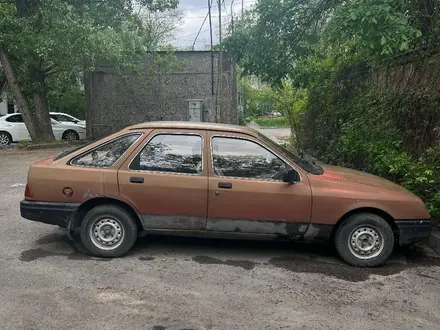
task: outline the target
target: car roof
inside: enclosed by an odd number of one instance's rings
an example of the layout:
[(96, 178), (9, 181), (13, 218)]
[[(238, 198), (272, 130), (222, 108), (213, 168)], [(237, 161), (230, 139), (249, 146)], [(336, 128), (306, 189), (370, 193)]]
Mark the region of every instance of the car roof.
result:
[(222, 124), (217, 123), (195, 122), (171, 121), (159, 121), (155, 122), (147, 122), (138, 124), (128, 127), (129, 130), (146, 129), (155, 129), (160, 128), (165, 129), (195, 129), (217, 131), (224, 131), (236, 133), (242, 133), (257, 136), (257, 131), (251, 128), (236, 125)]

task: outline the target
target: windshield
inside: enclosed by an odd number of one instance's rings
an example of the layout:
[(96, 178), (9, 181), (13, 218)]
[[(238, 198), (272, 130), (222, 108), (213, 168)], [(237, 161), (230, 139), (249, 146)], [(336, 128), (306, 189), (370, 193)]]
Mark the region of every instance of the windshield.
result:
[(290, 159), (303, 169), (308, 172), (317, 175), (323, 174), (323, 170), (321, 166), (315, 164), (301, 157), (288, 149), (277, 143), (262, 133), (258, 132), (258, 136), (267, 143), (274, 149), (278, 152), (282, 154), (286, 157)]

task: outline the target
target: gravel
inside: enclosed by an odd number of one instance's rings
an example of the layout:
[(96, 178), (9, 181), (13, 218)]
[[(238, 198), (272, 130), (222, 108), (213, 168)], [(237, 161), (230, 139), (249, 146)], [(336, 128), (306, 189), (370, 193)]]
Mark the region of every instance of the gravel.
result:
[(438, 329), (440, 322), (440, 258), (424, 246), (397, 250), (387, 265), (373, 269), (354, 268), (343, 263), (330, 245), (296, 245), (284, 243), (235, 241), (164, 237), (146, 237), (139, 240), (130, 254), (122, 259), (100, 259), (85, 255), (79, 242), (70, 242), (65, 231), (56, 227), (20, 219), (19, 203), (22, 198), (28, 165), (33, 161), (57, 153), (60, 149), (28, 151), (9, 149), (0, 151), (0, 329), (272, 329)]

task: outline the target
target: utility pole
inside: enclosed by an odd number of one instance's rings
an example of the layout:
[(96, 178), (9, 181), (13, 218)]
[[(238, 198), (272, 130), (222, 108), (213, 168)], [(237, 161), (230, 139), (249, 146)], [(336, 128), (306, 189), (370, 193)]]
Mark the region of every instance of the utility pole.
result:
[(242, 13), (241, 18), (243, 21), (244, 17), (244, 0), (242, 0), (242, 5), (241, 9)]
[(234, 18), (233, 5), (235, 0), (232, 0), (231, 3), (231, 22), (232, 34), (234, 31)]
[(220, 122), (224, 123), (223, 102), (223, 60), (222, 39), (222, 18), (221, 1), (223, 0), (218, 0), (219, 18), (219, 72), (220, 78), (219, 76), (220, 81), (219, 92), (219, 102)]
[(214, 87), (215, 82), (214, 77), (214, 61), (213, 44), (213, 40), (212, 21), (212, 14), (211, 10), (212, 4), (212, 0), (208, 0), (209, 17), (210, 33), (210, 40), (211, 50), (210, 48), (211, 56), (211, 87), (212, 95), (214, 95), (215, 94)]

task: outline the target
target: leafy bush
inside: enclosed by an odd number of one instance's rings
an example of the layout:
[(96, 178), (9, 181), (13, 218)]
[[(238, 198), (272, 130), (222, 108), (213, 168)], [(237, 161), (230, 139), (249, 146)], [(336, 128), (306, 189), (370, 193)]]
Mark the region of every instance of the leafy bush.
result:
[[(434, 217), (440, 217), (440, 148), (434, 137), (430, 142), (423, 125), (426, 125), (427, 117), (431, 119), (430, 125), (439, 125), (438, 121), (432, 122), (434, 110), (438, 111), (436, 103), (432, 105), (433, 110), (423, 102), (418, 92), (407, 93), (398, 95), (380, 90), (360, 78), (344, 86), (351, 92), (343, 94), (339, 88), (348, 82), (338, 76), (333, 83), (320, 85), (310, 90), (305, 116), (301, 123), (301, 135), (307, 150), (325, 162), (357, 169), (365, 169), (369, 172), (389, 179), (405, 187), (423, 199)], [(415, 112), (418, 113), (418, 124), (414, 126), (416, 131), (410, 129), (409, 125), (414, 125), (414, 120), (410, 121), (405, 120)], [(424, 104), (423, 111), (417, 112), (417, 103)], [(425, 139), (417, 138), (421, 131)], [(408, 105), (402, 108), (402, 104)]]

